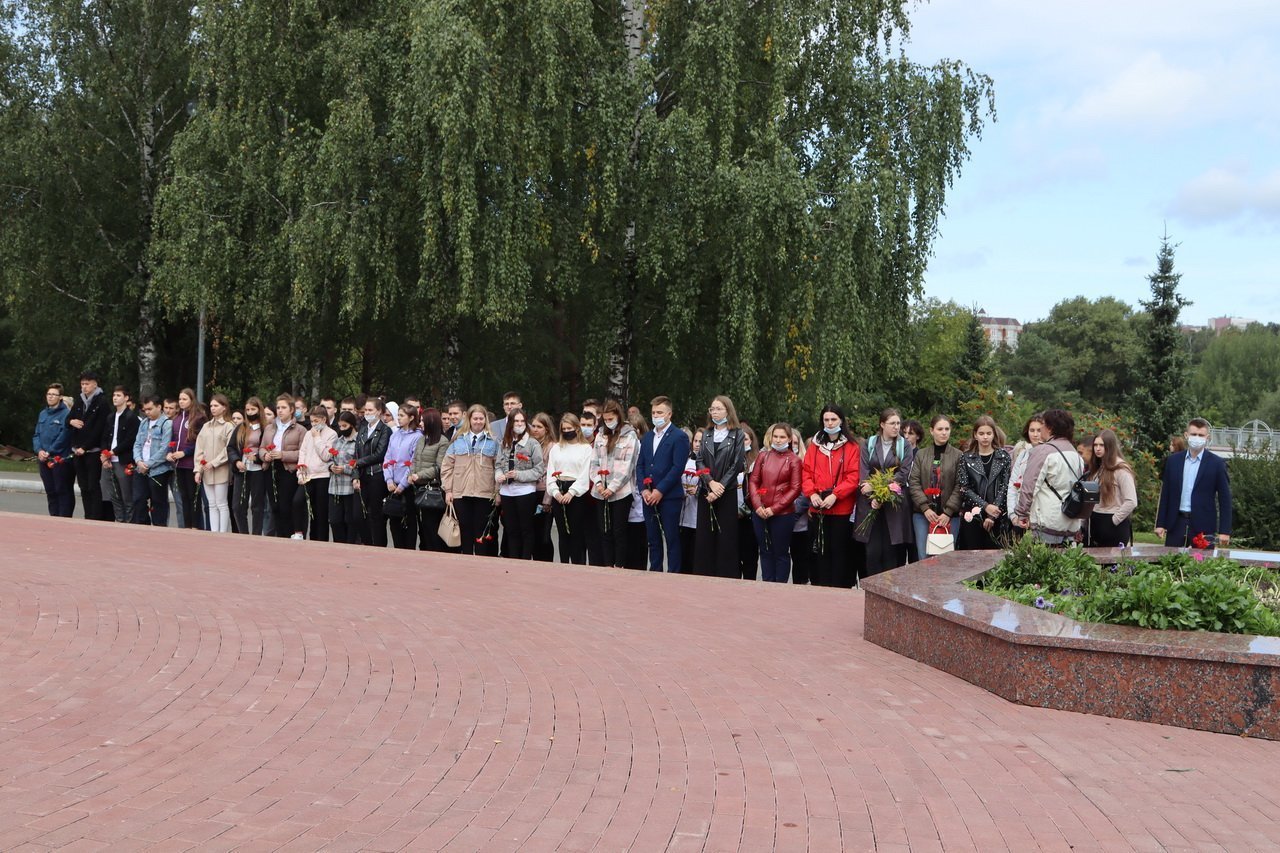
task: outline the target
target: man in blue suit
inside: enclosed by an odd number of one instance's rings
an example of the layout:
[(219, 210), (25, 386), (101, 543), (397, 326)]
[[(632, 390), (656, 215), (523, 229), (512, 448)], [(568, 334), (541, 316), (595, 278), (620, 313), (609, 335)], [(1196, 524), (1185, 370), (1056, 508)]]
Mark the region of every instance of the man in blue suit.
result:
[(1232, 502), (1226, 462), (1206, 448), (1210, 426), (1207, 420), (1198, 417), (1190, 420), (1185, 434), (1188, 450), (1169, 455), (1164, 464), (1160, 503), (1155, 533), (1165, 538), (1165, 545), (1172, 547), (1187, 547), (1198, 533), (1210, 539), (1216, 534), (1218, 547), (1229, 546), (1232, 523)]
[(661, 396), (650, 401), (653, 430), (642, 436), (635, 480), (642, 490), (651, 571), (663, 571), (663, 541), (665, 533), (666, 559), (669, 571), (679, 572), (681, 567), (680, 518), (684, 495), (681, 478), (690, 453), (690, 441), (682, 430), (672, 425), (673, 406), (667, 397)]

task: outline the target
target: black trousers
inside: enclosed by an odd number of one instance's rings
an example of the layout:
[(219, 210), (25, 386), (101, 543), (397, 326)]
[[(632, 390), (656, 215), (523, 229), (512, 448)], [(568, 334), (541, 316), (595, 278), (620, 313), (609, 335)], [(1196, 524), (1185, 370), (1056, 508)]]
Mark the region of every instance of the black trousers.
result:
[(587, 534), (591, 509), (590, 500), (586, 495), (574, 498), (567, 504), (561, 504), (553, 499), (552, 508), (558, 534), (560, 562), (585, 565), (587, 561)]
[(53, 517), (73, 517), (76, 501), (74, 489), (76, 473), (73, 465), (64, 459), (61, 463), (53, 463), (51, 459), (39, 465), (39, 470), (46, 495), (49, 515)]
[(636, 522), (628, 521), (627, 549), (624, 561), (624, 566), (629, 569), (648, 570), (648, 547), (647, 528), (644, 521)]
[(419, 549), (425, 551), (443, 552), (455, 550), (447, 547), (438, 534), (438, 528), (444, 514), (444, 508), (438, 509), (418, 509), (418, 529)]
[(538, 492), (539, 505), (545, 507), (543, 511), (535, 515), (535, 539), (533, 557), (534, 561), (555, 562), (555, 551), (552, 536), (553, 519), (551, 508), (544, 505), (545, 492)]
[(1105, 514), (1095, 511), (1089, 515), (1088, 542), (1090, 547), (1121, 547), (1131, 544), (1133, 540), (1132, 532), (1131, 519), (1127, 518), (1118, 524), (1115, 523), (1113, 514)]
[(694, 552), (694, 574), (738, 579), (741, 575), (739, 552), (740, 535), (735, 494), (727, 491), (716, 502), (710, 503), (700, 496), (697, 504), (698, 510)]
[(587, 562), (593, 566), (599, 566), (610, 565), (605, 561), (604, 553), (601, 504), (604, 502), (589, 493), (579, 500), (587, 501), (590, 509), (586, 514), (584, 529), (586, 544)]
[(357, 492), (349, 495), (330, 495), (328, 516), (334, 543), (359, 544), (363, 522), (363, 509), (360, 496)]
[(596, 501), (597, 519), (600, 532), (600, 547), (601, 565), (617, 567), (625, 566), (629, 533), (628, 518), (631, 502), (629, 497), (610, 501)]
[(905, 553), (903, 547), (892, 543), (885, 512), (878, 512), (874, 520), (865, 545), (866, 555), (865, 576), (871, 576), (904, 565)]
[(151, 526), (168, 527), (169, 505), (169, 489), (173, 471), (157, 475), (153, 474), (146, 477), (148, 499), (150, 504), (149, 515)]
[(739, 516), (738, 522), (739, 530), (739, 575), (742, 580), (756, 580), (759, 573), (759, 546), (751, 516)]
[(536, 539), (536, 510), (541, 498), (536, 491), (530, 494), (514, 496), (503, 496), (501, 504), (504, 542), (509, 543), (502, 556), (514, 559), (532, 560)]
[(99, 453), (95, 451), (86, 451), (83, 455), (72, 456), (76, 480), (80, 488), (82, 509), (86, 519), (97, 520), (110, 520), (112, 516), (103, 516), (101, 481), (102, 471), (102, 462)]
[(809, 529), (797, 531), (793, 530), (790, 547), (791, 561), (792, 565), (791, 578), (793, 584), (802, 585), (809, 584), (814, 560), (812, 549), (812, 536), (811, 529), (816, 522), (810, 517), (809, 522)]
[(392, 517), (387, 520), (389, 525), (393, 544), (396, 549), (417, 549), (417, 512), (413, 502), (414, 491), (411, 486), (403, 491), (401, 495), (404, 501), (405, 511), (400, 518)]
[(175, 468), (173, 472), (175, 477), (183, 512), (183, 526), (187, 529), (203, 529), (207, 527), (200, 516), (201, 511), (196, 508), (196, 489), (194, 479), (194, 469), (180, 468)]
[(364, 527), (362, 543), (376, 547), (387, 547), (387, 522), (382, 510), (383, 502), (387, 494), (386, 482), (380, 470), (376, 475), (360, 474), (361, 497), (364, 503)]
[(461, 540), (461, 553), (483, 556), (497, 556), (497, 522), (489, 523), (490, 515), (493, 505), (491, 499), (479, 497), (459, 497), (454, 499), (453, 504), (459, 524)]
[(250, 507), (249, 511), (250, 521), (248, 530), (254, 535), (262, 535), (264, 531), (264, 516), (270, 502), (269, 495), (271, 485), (268, 471), (263, 470), (245, 472)]
[(228, 496), (228, 504), (231, 516), (232, 532), (239, 534), (248, 534), (248, 488), (247, 473), (238, 471), (232, 463), (231, 470), (231, 481)]
[(810, 527), (821, 524), (821, 533), (814, 531), (815, 546), (820, 542), (819, 552), (814, 554), (811, 579), (813, 585), (846, 588), (852, 588), (856, 574), (850, 559), (851, 525), (847, 515), (820, 515), (810, 517)]
[(299, 487), (296, 474), (285, 469), (283, 465), (277, 463), (272, 465), (271, 472), (273, 483), (273, 509), (275, 521), (275, 534), (277, 538), (289, 538), (295, 533), (304, 533), (307, 529), (307, 517), (305, 494)]
[(309, 521), (309, 538), (313, 541), (329, 541), (329, 524), (328, 511), (329, 507), (328, 484), (328, 478), (310, 479), (305, 485), (306, 498), (308, 502), (310, 514)]
[(681, 565), (679, 569), (681, 573), (694, 573), (695, 544), (696, 536), (696, 527), (690, 527), (680, 526), (681, 550)]

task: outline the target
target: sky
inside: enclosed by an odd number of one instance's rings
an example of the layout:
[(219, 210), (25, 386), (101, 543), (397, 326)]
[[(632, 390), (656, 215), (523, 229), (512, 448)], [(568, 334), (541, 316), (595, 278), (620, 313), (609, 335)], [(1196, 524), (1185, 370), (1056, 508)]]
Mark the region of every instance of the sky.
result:
[(1166, 232), (1176, 246), (1175, 271), (1182, 274), (1180, 292), (1195, 303), (1182, 313), (1183, 323), (1203, 326), (1212, 316), (1233, 316), (1280, 323), (1280, 9), (1278, 0), (1162, 0), (1039, 2), (1035, 0), (936, 0), (913, 7), (907, 56), (920, 64), (955, 58), (994, 80), (997, 119), (971, 144), (971, 156), (951, 190), (925, 281), (926, 295), (1028, 322), (1045, 317), (1055, 303), (1067, 298), (1114, 296), (1134, 306), (1150, 294), (1146, 277), (1154, 271), (1161, 238)]

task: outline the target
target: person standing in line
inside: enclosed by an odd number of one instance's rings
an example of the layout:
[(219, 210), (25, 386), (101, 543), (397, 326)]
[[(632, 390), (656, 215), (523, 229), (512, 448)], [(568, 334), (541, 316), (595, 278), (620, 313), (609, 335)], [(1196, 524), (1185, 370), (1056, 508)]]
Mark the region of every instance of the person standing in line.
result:
[[(633, 485), (627, 518), (628, 529), (627, 536), (627, 550), (622, 564), (628, 569), (644, 571), (647, 567), (647, 534), (640, 478), (637, 473)], [(628, 408), (626, 418), (637, 436), (637, 448), (649, 431), (648, 424), (635, 405)]]
[[(790, 551), (792, 583), (796, 585), (809, 585), (812, 574), (813, 554), (810, 527), (811, 520), (809, 512), (811, 505), (808, 498), (803, 492), (803, 484), (800, 492), (794, 503), (795, 524), (792, 531)], [(802, 474), (806, 448), (805, 438), (794, 426), (791, 430), (791, 450), (800, 463)]]
[(386, 411), (385, 403), (379, 397), (367, 397), (363, 410), (364, 416), (357, 435), (357, 468), (360, 485), (359, 490), (363, 506), (362, 542), (367, 545), (383, 548), (387, 547), (387, 524), (383, 511), (383, 502), (387, 493), (384, 471), (382, 467), (392, 433), (384, 418)]
[(814, 585), (852, 588), (856, 580), (848, 556), (852, 539), (849, 520), (854, 508), (860, 477), (861, 450), (850, 435), (843, 410), (838, 405), (828, 404), (821, 412), (822, 427), (810, 442), (802, 466), (802, 489), (811, 502), (810, 518), (816, 552), (811, 579)]
[(624, 569), (627, 555), (628, 523), (637, 453), (638, 441), (634, 428), (625, 421), (621, 405), (615, 400), (608, 400), (604, 406), (600, 425), (595, 435), (592, 458), (593, 495), (597, 496), (599, 513), (597, 520), (600, 535), (603, 565)]
[(546, 473), (540, 444), (528, 434), (526, 414), (520, 409), (508, 410), (506, 423), (495, 461), (495, 479), (502, 502), (503, 537), (511, 539), (506, 557), (531, 561), (536, 537), (536, 515), (540, 500), (536, 486)]
[(403, 502), (403, 514), (390, 520), (391, 533), (394, 547), (398, 549), (417, 549), (417, 516), (414, 501), (414, 489), (409, 480), (414, 452), (422, 435), (418, 407), (406, 402), (397, 411), (398, 428), (391, 435), (383, 465), (383, 475), (388, 495), (400, 496)]
[(1225, 548), (1230, 544), (1233, 516), (1232, 498), (1226, 462), (1207, 448), (1211, 425), (1205, 418), (1196, 417), (1189, 421), (1184, 434), (1187, 449), (1173, 453), (1164, 461), (1161, 494), (1155, 532), (1170, 547), (1188, 547), (1198, 535), (1211, 540), (1216, 536), (1216, 546)]
[(309, 525), (308, 538), (313, 541), (329, 541), (329, 492), (330, 466), (333, 456), (330, 452), (338, 434), (329, 427), (329, 412), (324, 406), (319, 405), (312, 408), (309, 414), (310, 428), (304, 436), (299, 449), (298, 479), (309, 508)]
[(168, 456), (173, 468), (181, 502), (180, 525), (187, 529), (203, 528), (202, 508), (196, 506), (195, 462), (194, 457), (196, 439), (204, 421), (203, 411), (192, 388), (183, 388), (177, 396), (178, 413), (173, 422), (173, 436)]
[[(448, 444), (443, 435), (443, 418), (437, 409), (430, 407), (425, 410), (422, 419), (422, 435), (415, 448), (409, 481), (416, 493), (425, 489), (432, 489), (439, 492), (443, 501), (443, 491), (441, 485), (441, 463)], [(444, 507), (438, 508), (413, 508), (418, 514), (418, 537), (420, 550), (441, 552), (454, 550), (447, 547), (438, 534), (438, 529), (444, 513)]]
[(256, 458), (262, 435), (261, 401), (256, 397), (251, 397), (245, 402), (241, 422), (237, 425), (228, 444), (228, 458), (233, 470), (233, 482), (231, 507), (235, 531), (240, 534), (261, 535), (263, 524), (263, 496), (265, 492), (265, 482), (262, 478), (262, 469)]
[(952, 421), (939, 413), (930, 422), (931, 443), (918, 449), (908, 479), (908, 490), (914, 511), (912, 518), (918, 560), (924, 560), (928, 536), (931, 529), (943, 530), (957, 536), (959, 531), (959, 515), (962, 497), (956, 486), (961, 452), (950, 444)]
[[(905, 554), (904, 544), (911, 542), (911, 512), (907, 496), (911, 449), (905, 437), (900, 435), (901, 415), (896, 408), (886, 408), (880, 414), (878, 431), (869, 437), (861, 455), (862, 483), (858, 491), (856, 518), (863, 519), (875, 512), (870, 528), (865, 528), (860, 521), (855, 531), (855, 539), (866, 544), (866, 577), (903, 565)], [(898, 504), (881, 505), (872, 496), (872, 486), (868, 481), (876, 472), (891, 472), (894, 483), (900, 488)]]
[(748, 482), (746, 498), (753, 511), (752, 520), (758, 545), (762, 580), (766, 582), (788, 583), (791, 571), (790, 544), (796, 518), (795, 502), (801, 493), (801, 462), (791, 449), (791, 426), (785, 423), (775, 423), (766, 431), (770, 444), (757, 457)]
[(956, 545), (957, 550), (1000, 550), (1007, 539), (1011, 528), (1005, 508), (1012, 462), (1007, 451), (1003, 449), (1006, 439), (1004, 432), (990, 416), (982, 415), (976, 419), (971, 439), (958, 467), (957, 489), (961, 494), (961, 507), (963, 515)]
[(465, 418), (466, 405), (462, 400), (454, 399), (447, 403), (443, 421), (445, 428), (443, 434), (445, 439), (450, 443), (455, 438), (459, 427), (466, 429), (462, 425)]
[(47, 501), (49, 515), (53, 517), (72, 517), (75, 509), (75, 494), (74, 490), (75, 474), (71, 442), (71, 429), (68, 424), (70, 409), (63, 400), (63, 388), (61, 384), (51, 382), (46, 389), (45, 406), (39, 413), (32, 440)]
[(1135, 478), (1132, 468), (1122, 455), (1118, 438), (1114, 430), (1102, 429), (1094, 439), (1090, 478), (1099, 481), (1099, 502), (1090, 514), (1088, 529), (1088, 545), (1092, 547), (1125, 547), (1133, 543), (1131, 516), (1138, 504)]
[(551, 444), (547, 455), (548, 491), (551, 496), (554, 520), (557, 526), (560, 562), (582, 565), (587, 563), (587, 547), (586, 532), (592, 506), (587, 494), (590, 488), (590, 470), (592, 447), (583, 437), (578, 417), (571, 413), (565, 413), (560, 420), (559, 440)]
[(697, 574), (730, 578), (740, 578), (737, 493), (739, 477), (745, 470), (745, 437), (731, 399), (723, 394), (711, 400), (698, 456), (699, 499), (694, 566)]
[[(539, 502), (535, 520), (535, 539), (533, 559), (542, 562), (555, 562), (555, 551), (551, 533), (553, 522), (552, 502), (547, 473), (551, 470), (544, 465), (544, 475), (537, 485)], [(554, 422), (547, 412), (538, 412), (528, 422), (529, 435), (540, 445), (544, 462), (549, 459), (550, 450), (558, 434)]]
[(761, 449), (755, 433), (748, 423), (743, 422), (741, 426), (744, 436), (744, 470), (738, 476), (736, 500), (738, 513), (737, 523), (739, 542), (738, 550), (739, 562), (739, 577), (744, 580), (756, 581), (759, 575), (759, 544), (756, 538), (754, 523), (754, 513), (747, 497), (747, 484)]
[(498, 451), (498, 444), (489, 431), (488, 413), (483, 405), (473, 404), (466, 413), (466, 429), (460, 431), (446, 451), (441, 472), (442, 487), (445, 491), (446, 505), (454, 508), (460, 528), (461, 553), (488, 556), (496, 555), (495, 539), (496, 507), (501, 499), (497, 492), (495, 461)]
[[(602, 510), (594, 488), (589, 488), (585, 499), (589, 506), (582, 529), (586, 547), (587, 563), (593, 566), (605, 566), (604, 549), (599, 521)], [(598, 424), (598, 417), (595, 411), (585, 406), (578, 417), (583, 437), (590, 447), (593, 455), (595, 436)], [(595, 469), (591, 469), (590, 476), (594, 477)]]
[[(173, 473), (171, 464), (171, 475), (168, 479), (169, 493), (177, 526), (181, 529), (186, 529), (187, 523), (176, 475)], [(176, 424), (180, 411), (177, 397), (166, 397), (163, 402), (164, 415), (170, 420), (171, 426)]]
[(700, 484), (697, 459), (699, 453), (702, 434), (702, 430), (691, 431), (686, 428), (680, 428), (690, 445), (689, 454), (684, 464), (680, 480), (682, 495), (680, 514), (680, 542), (681, 562), (677, 570), (682, 573), (694, 573), (695, 546), (699, 498), (698, 489)]
[(1073, 416), (1065, 410), (1051, 409), (1043, 413), (1046, 441), (1032, 450), (1023, 479), (1013, 521), (1014, 525), (1029, 530), (1037, 540), (1050, 545), (1068, 545), (1075, 542), (1082, 523), (1080, 519), (1067, 517), (1061, 511), (1062, 502), (1073, 484), (1085, 471), (1084, 461), (1076, 449), (1074, 441), (1075, 422)]
[(276, 414), (274, 408), (263, 403), (260, 410), (261, 431), (258, 436), (254, 454), (251, 458), (256, 462), (260, 471), (260, 480), (263, 498), (262, 527), (261, 533), (264, 537), (277, 537), (274, 514), (273, 467), (262, 462), (262, 452), (265, 445), (272, 442), (272, 438), (276, 433)]
[(99, 384), (99, 376), (92, 371), (84, 371), (80, 377), (80, 393), (73, 403), (67, 421), (70, 431), (71, 449), (76, 481), (79, 485), (84, 518), (94, 520), (111, 520), (103, 511), (103, 494), (101, 490), (101, 441), (111, 407)]
[[(1011, 519), (1016, 508), (1024, 474), (1031, 449), (1042, 442), (1043, 423), (1041, 413), (1036, 413), (1031, 416), (1026, 423), (1022, 432), (1022, 439), (1016, 443), (1010, 454), (1013, 462), (1010, 474), (1010, 485), (1006, 507), (1006, 513)], [(1021, 529), (1016, 527), (1011, 528), (1014, 536), (1021, 536)]]
[(334, 543), (359, 544), (362, 513), (358, 491), (356, 432), (359, 420), (354, 411), (340, 411), (336, 419), (338, 428), (328, 468), (330, 473), (328, 486), (329, 500), (328, 516)]
[(662, 571), (665, 564), (669, 572), (680, 572), (684, 564), (681, 536), (681, 513), (686, 499), (682, 480), (690, 455), (690, 441), (686, 434), (672, 423), (674, 408), (668, 396), (658, 396), (651, 400), (650, 406), (653, 429), (641, 438), (636, 477), (641, 486), (648, 551), (648, 566), (651, 571)]
[[(143, 398), (143, 413), (146, 419), (140, 426), (135, 440), (134, 451), (135, 465), (140, 487), (147, 490), (148, 511), (144, 513), (152, 526), (168, 527), (169, 489), (172, 473), (172, 464), (168, 458), (168, 449), (172, 436), (172, 422), (164, 412), (163, 403), (157, 395)], [(135, 522), (141, 522), (141, 518), (135, 515)]]
[(203, 425), (197, 438), (194, 450), (194, 483), (203, 489), (204, 501), (209, 513), (209, 531), (217, 533), (226, 533), (231, 531), (231, 516), (229, 504), (229, 493), (231, 478), (231, 467), (227, 448), (235, 432), (235, 427), (228, 419), (230, 404), (228, 398), (221, 394), (214, 394), (210, 401), (210, 419)]
[(134, 498), (133, 492), (134, 472), (133, 446), (139, 426), (139, 419), (129, 407), (129, 396), (123, 386), (115, 386), (111, 398), (114, 410), (106, 419), (99, 445), (102, 449), (101, 456), (101, 493), (111, 504), (114, 520), (120, 523), (129, 523), (133, 520)]
[(507, 423), (511, 413), (517, 410), (522, 410), (522, 401), (520, 393), (509, 391), (503, 395), (502, 404), (504, 416), (492, 421), (490, 425), (491, 433), (497, 441), (501, 442), (506, 432)]
[(276, 537), (303, 541), (307, 527), (307, 514), (304, 494), (299, 488), (297, 469), (302, 441), (307, 431), (294, 420), (295, 405), (291, 395), (281, 394), (276, 401), (275, 409), (276, 419), (272, 431), (264, 434), (263, 439), (265, 443), (259, 453), (261, 461), (268, 463), (273, 500), (273, 514)]

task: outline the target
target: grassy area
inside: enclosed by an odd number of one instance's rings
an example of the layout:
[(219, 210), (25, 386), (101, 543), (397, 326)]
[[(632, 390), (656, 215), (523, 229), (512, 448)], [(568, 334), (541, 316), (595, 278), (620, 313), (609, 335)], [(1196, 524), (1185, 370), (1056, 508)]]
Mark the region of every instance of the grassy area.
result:
[(1135, 544), (1140, 544), (1163, 545), (1163, 540), (1153, 532), (1138, 531), (1134, 531), (1133, 536)]
[(30, 462), (21, 462), (5, 459), (0, 459), (0, 472), (8, 472), (37, 473), (37, 465), (34, 461)]

